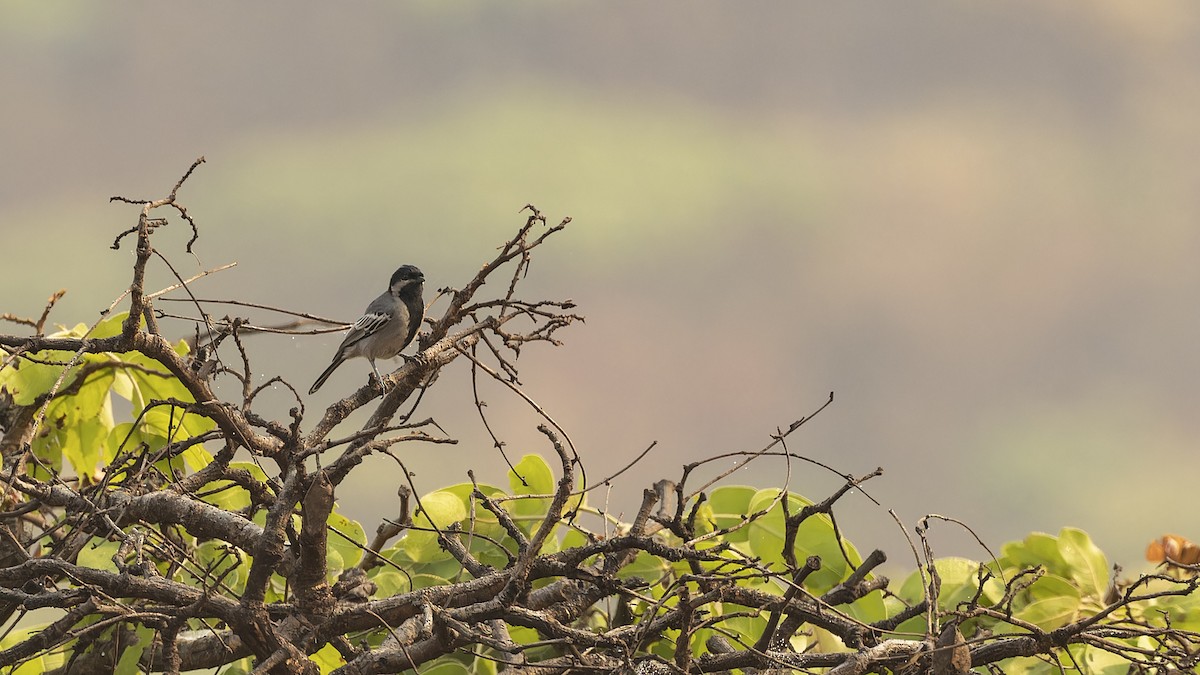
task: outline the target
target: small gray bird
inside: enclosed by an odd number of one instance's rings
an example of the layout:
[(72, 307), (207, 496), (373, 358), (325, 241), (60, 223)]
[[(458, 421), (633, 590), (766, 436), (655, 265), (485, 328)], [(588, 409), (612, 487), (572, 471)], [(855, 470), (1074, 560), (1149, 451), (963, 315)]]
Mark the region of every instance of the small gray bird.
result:
[(338, 366), (348, 359), (355, 357), (367, 358), (381, 386), (383, 382), (374, 359), (395, 357), (413, 340), (423, 319), (424, 305), (422, 296), (424, 275), (416, 266), (404, 265), (397, 269), (391, 278), (388, 289), (368, 305), (363, 316), (354, 323), (336, 352), (332, 362), (318, 378), (309, 391), (310, 395), (315, 393)]

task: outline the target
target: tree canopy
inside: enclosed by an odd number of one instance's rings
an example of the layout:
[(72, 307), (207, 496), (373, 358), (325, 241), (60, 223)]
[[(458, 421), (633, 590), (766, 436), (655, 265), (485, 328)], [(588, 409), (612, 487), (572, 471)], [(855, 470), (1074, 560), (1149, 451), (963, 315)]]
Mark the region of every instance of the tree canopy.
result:
[[(613, 475), (590, 479), (569, 434), (520, 382), (517, 355), (540, 344), (558, 345), (558, 332), (582, 320), (569, 300), (527, 299), (521, 286), (541, 248), (571, 220), (551, 225), (532, 205), (513, 236), (459, 288), (442, 288), (418, 340), (418, 356), (311, 415), (304, 398), (285, 376), (257, 377), (243, 341), (252, 334), (311, 334), (319, 316), (271, 307), (290, 321), (281, 328), (217, 314), (249, 302), (201, 300), (191, 290), (208, 271), (159, 290), (144, 287), (149, 264), (176, 270), (153, 237), (167, 223), (191, 228), (190, 252), (202, 229), (177, 196), (201, 158), (161, 200), (113, 199), (138, 208), (136, 223), (113, 242), (136, 249), (130, 284), (94, 323), (46, 331), (57, 295), (37, 320), (3, 315), (24, 334), (0, 335), (0, 449), (4, 468), (0, 526), (0, 667), (12, 673), (182, 672), (209, 668), (224, 673), (553, 673), (598, 671), (708, 673), (779, 671), (846, 673), (1084, 672), (1097, 673), (1190, 670), (1200, 661), (1200, 611), (1194, 567), (1164, 538), (1162, 572), (1124, 580), (1086, 533), (1073, 527), (1007, 544), (983, 560), (935, 556), (927, 528), (940, 516), (926, 516), (910, 533), (912, 570), (897, 582), (880, 574), (883, 551), (861, 552), (839, 528), (835, 510), (844, 496), (883, 474), (881, 468), (854, 476), (795, 453), (787, 445), (812, 414), (777, 430), (764, 448), (689, 462), (676, 477), (646, 480), (631, 465)], [(455, 362), (469, 368), (472, 381), (493, 380), (539, 415), (545, 453), (512, 458), (507, 485), (487, 485), (468, 470), (462, 483), (436, 488), (401, 485), (395, 513), (380, 517), (374, 532), (339, 512), (335, 497), (369, 454), (388, 455), (402, 467), (409, 444), (454, 444), (436, 419), (418, 417), (422, 395)], [(804, 464), (836, 475), (842, 487), (815, 500), (791, 490), (792, 467)], [(624, 520), (595, 495), (616, 481), (644, 481), (643, 500)], [(728, 460), (778, 463), (781, 485), (754, 487), (738, 484)], [(282, 420), (256, 413), (255, 400), (271, 386), (289, 391), (295, 402)], [(491, 432), (496, 452), (505, 452), (478, 394), (461, 407)], [(160, 308), (173, 293), (195, 311), (186, 324)], [(237, 383), (233, 399), (217, 395), (216, 381)], [(358, 409), (370, 413), (361, 425), (347, 421)]]

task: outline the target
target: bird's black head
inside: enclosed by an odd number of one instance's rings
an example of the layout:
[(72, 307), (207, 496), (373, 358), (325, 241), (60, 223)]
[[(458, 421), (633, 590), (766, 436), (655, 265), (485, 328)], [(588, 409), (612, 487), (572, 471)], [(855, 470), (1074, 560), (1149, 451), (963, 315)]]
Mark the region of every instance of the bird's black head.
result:
[(407, 289), (419, 291), (424, 281), (423, 273), (417, 267), (410, 265), (404, 265), (397, 269), (392, 276), (388, 286), (393, 294), (399, 294)]

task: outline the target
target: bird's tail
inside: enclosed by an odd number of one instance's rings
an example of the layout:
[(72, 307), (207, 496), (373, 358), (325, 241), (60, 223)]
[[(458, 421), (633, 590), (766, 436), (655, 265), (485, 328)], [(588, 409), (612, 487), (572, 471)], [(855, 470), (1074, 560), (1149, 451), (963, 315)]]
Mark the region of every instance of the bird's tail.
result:
[(331, 364), (323, 371), (309, 390), (310, 395), (315, 394), (319, 388), (323, 385), (328, 378), (343, 361), (339, 354), (339, 358), (335, 358)]

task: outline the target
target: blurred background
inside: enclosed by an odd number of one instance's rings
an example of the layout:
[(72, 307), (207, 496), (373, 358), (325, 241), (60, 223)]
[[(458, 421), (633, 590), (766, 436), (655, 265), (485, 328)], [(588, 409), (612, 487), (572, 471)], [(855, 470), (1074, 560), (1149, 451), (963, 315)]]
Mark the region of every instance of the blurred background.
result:
[[(838, 521), (860, 548), (882, 547), (901, 565), (911, 554), (888, 508), (910, 527), (926, 512), (961, 518), (993, 547), (1036, 530), (1081, 526), (1122, 566), (1140, 569), (1144, 544), (1168, 531), (1200, 539), (1195, 510), (1200, 272), (1200, 5), (1189, 2), (992, 3), (578, 2), (159, 3), (13, 0), (0, 7), (0, 232), (4, 249), (0, 311), (36, 317), (54, 289), (68, 288), (51, 321), (91, 323), (128, 283), (131, 246), (108, 250), (116, 234), (136, 223), (138, 210), (108, 197), (163, 197), (196, 156), (207, 157), (180, 195), (201, 228), (193, 257), (182, 252), (190, 232), (177, 219), (155, 239), (183, 275), (235, 261), (239, 265), (196, 284), (201, 298), (240, 298), (353, 321), (400, 263), (418, 263), (432, 288), (462, 285), (520, 224), (526, 202), (572, 224), (537, 253), (524, 296), (575, 299), (588, 322), (568, 329), (562, 349), (530, 347), (520, 359), (524, 386), (571, 435), (593, 480), (613, 472), (657, 440), (647, 460), (591, 500), (631, 517), (645, 486), (692, 460), (764, 447), (773, 433), (835, 396), (834, 404), (789, 438), (789, 449), (855, 475), (885, 468), (866, 488), (882, 507), (857, 494), (845, 498)], [(421, 491), (465, 480), (466, 468), (503, 485), (505, 471), (472, 406), (466, 363), (455, 363), (427, 395), (417, 416), (434, 415), (458, 446), (404, 446), (399, 452)], [(314, 337), (260, 336), (249, 344), (260, 377), (282, 375), (304, 392), (340, 342), (337, 334)], [(401, 470), (391, 458), (375, 457), (339, 495), (344, 509), (370, 529), (393, 513)], [(483, 393), (510, 455), (549, 451), (531, 415), (496, 386)], [(347, 363), (307, 405), (309, 417), (367, 379), (366, 363)], [(819, 500), (840, 482), (826, 471), (794, 463), (790, 487)], [(780, 487), (788, 468), (763, 458), (725, 482)], [(987, 555), (954, 526), (933, 528), (936, 554)], [(294, 403), (278, 388), (261, 402), (279, 414)], [(729, 469), (733, 460), (711, 465), (703, 479)], [(159, 268), (151, 285), (171, 283)]]

